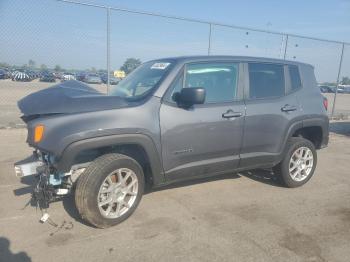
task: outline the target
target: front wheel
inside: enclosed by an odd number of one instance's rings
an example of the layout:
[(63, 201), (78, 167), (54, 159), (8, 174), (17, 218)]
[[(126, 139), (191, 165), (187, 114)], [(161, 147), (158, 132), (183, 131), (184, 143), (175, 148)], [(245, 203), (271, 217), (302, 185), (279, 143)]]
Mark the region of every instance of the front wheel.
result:
[(288, 140), (285, 155), (281, 163), (278, 164), (274, 169), (275, 173), (279, 176), (282, 183), (286, 186), (292, 188), (301, 186), (311, 179), (314, 173), (316, 167), (317, 161), (317, 154), (314, 146), (312, 142), (303, 138), (297, 137), (293, 137)]
[(78, 180), (75, 193), (75, 200), (77, 208), (82, 218), (97, 227), (104, 228), (118, 224), (128, 218), (134, 212), (142, 197), (144, 188), (144, 177), (142, 168), (135, 160), (127, 156), (119, 154), (107, 154), (98, 158), (91, 163)]

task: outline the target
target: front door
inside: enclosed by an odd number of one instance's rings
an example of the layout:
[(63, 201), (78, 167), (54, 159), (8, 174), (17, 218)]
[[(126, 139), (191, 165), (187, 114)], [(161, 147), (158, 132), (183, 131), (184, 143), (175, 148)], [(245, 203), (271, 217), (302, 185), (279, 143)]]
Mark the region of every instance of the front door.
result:
[[(219, 63), (213, 62), (209, 63), (195, 63), (187, 64), (168, 92), (160, 109), (160, 121), (163, 165), (167, 180), (179, 180), (202, 175), (215, 174), (235, 169), (239, 163), (239, 156), (243, 131), (245, 108), (240, 90), (241, 86), (239, 79), (240, 64), (231, 62)], [(206, 91), (206, 99), (204, 104), (194, 106), (188, 109), (180, 108), (172, 99), (172, 95), (184, 88), (192, 87), (203, 87)]]

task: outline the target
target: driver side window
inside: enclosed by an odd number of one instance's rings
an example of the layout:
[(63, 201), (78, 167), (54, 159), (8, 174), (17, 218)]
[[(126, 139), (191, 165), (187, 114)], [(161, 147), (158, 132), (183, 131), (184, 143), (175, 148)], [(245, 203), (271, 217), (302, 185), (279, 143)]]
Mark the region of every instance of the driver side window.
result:
[(229, 63), (225, 62), (221, 63), (214, 62), (212, 63), (199, 63), (187, 64), (185, 67), (185, 73), (182, 72), (172, 84), (170, 98), (173, 103), (173, 94), (181, 91), (181, 88), (191, 88), (200, 87), (206, 89), (206, 96), (205, 103), (220, 103), (233, 101), (237, 99), (238, 73), (238, 63)]

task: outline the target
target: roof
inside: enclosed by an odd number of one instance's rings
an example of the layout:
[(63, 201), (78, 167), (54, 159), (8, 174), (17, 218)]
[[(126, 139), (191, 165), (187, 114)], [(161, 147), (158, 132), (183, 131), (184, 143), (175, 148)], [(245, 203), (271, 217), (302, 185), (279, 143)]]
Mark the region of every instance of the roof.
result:
[(220, 60), (224, 61), (227, 60), (234, 60), (248, 62), (255, 62), (276, 63), (285, 64), (302, 65), (313, 66), (310, 64), (305, 63), (301, 62), (287, 60), (271, 58), (260, 57), (238, 56), (221, 56), (223, 55), (216, 56), (212, 55), (214, 56), (187, 56), (171, 57), (165, 58), (163, 59), (175, 60), (179, 62), (184, 62), (184, 63), (200, 61), (207, 60), (205, 61)]

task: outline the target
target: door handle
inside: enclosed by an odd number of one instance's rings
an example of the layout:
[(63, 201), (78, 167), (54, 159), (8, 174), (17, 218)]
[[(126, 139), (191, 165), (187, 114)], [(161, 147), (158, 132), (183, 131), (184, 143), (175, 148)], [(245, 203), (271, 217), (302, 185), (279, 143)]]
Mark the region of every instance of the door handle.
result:
[(227, 118), (225, 119), (240, 117), (242, 116), (242, 113), (240, 112), (234, 112), (233, 110), (229, 109), (230, 110), (226, 110), (228, 111), (222, 114), (222, 118)]
[(281, 108), (281, 111), (285, 112), (296, 111), (297, 109), (297, 107), (292, 105), (287, 104)]

